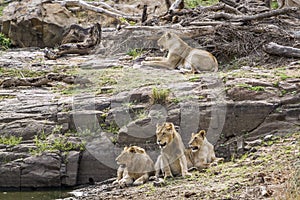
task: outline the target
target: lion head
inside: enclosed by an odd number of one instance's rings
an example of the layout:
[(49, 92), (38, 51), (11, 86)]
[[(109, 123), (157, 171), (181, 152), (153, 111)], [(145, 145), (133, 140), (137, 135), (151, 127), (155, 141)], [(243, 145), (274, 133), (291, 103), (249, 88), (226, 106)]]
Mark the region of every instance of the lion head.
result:
[(191, 139), (189, 143), (188, 142), (190, 149), (191, 147), (192, 152), (195, 152), (199, 150), (202, 146), (204, 142), (206, 134), (206, 131), (204, 130), (203, 130), (199, 131), (199, 132), (195, 134), (196, 133), (192, 133)]
[(166, 122), (162, 125), (157, 125), (156, 135), (157, 139), (157, 143), (161, 149), (165, 147), (170, 143), (172, 142), (175, 136), (175, 133), (176, 131), (173, 123), (170, 123)]
[(178, 40), (178, 36), (172, 33), (168, 32), (166, 32), (158, 41), (158, 43), (157, 41), (159, 47), (161, 51), (169, 50), (170, 49), (172, 45), (176, 44), (176, 43)]
[(121, 153), (116, 159), (118, 165), (129, 165), (133, 162), (137, 160), (141, 157), (143, 157), (146, 153), (144, 149), (140, 147), (136, 146), (131, 146), (129, 147), (124, 147), (124, 149)]

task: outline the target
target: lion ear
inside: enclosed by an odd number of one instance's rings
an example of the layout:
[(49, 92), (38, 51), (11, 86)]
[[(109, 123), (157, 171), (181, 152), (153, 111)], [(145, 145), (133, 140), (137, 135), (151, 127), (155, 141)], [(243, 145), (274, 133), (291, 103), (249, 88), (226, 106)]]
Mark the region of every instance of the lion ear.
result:
[(137, 149), (136, 150), (137, 153), (144, 154), (145, 152), (145, 150), (141, 148)]
[(167, 32), (166, 34), (166, 38), (169, 39), (172, 37), (171, 33)]
[(173, 129), (173, 125), (174, 127), (173, 123), (170, 123), (166, 122), (165, 125), (166, 129), (169, 130)]
[(136, 153), (136, 149), (134, 147), (130, 147), (129, 152), (132, 153)]
[(206, 131), (205, 130), (201, 130), (199, 133), (203, 138), (203, 140), (206, 135)]
[(195, 133), (192, 133), (192, 137), (196, 136), (195, 135)]

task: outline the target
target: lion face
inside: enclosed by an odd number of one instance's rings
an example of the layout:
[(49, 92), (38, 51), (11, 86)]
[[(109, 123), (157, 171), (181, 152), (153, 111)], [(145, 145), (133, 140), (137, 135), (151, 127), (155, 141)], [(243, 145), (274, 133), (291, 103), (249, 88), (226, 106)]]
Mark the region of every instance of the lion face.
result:
[(196, 152), (201, 149), (202, 145), (203, 145), (206, 133), (204, 130), (202, 130), (197, 133), (198, 134), (192, 133), (192, 135), (191, 139), (189, 143), (189, 147), (191, 148), (192, 152)]
[(136, 160), (136, 158), (140, 157), (146, 154), (144, 149), (140, 147), (136, 146), (133, 146), (129, 147), (125, 147), (123, 151), (121, 153), (116, 159), (118, 165), (127, 165), (131, 164), (132, 161)]
[(157, 43), (159, 44), (157, 45), (161, 48), (160, 49), (162, 52), (167, 50), (170, 49), (170, 45), (173, 44), (174, 44), (175, 41), (172, 40), (176, 38), (175, 37), (174, 34), (168, 32), (166, 33), (159, 39)]
[(157, 138), (157, 144), (158, 144), (160, 148), (164, 148), (170, 143), (171, 143), (174, 137), (175, 133), (174, 134), (175, 130), (174, 125), (173, 123), (169, 123), (165, 122), (162, 126), (158, 125), (157, 126), (156, 134)]

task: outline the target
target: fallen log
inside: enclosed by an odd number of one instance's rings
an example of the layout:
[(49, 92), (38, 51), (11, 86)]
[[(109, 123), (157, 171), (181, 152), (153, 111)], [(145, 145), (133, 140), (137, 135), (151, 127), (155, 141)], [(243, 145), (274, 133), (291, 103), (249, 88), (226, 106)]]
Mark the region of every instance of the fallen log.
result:
[(300, 58), (300, 49), (291, 47), (289, 46), (285, 46), (279, 45), (273, 42), (272, 42), (265, 45), (263, 46), (263, 50), (269, 54), (274, 55), (275, 55), (283, 57), (296, 58)]
[(292, 7), (288, 7), (282, 9), (272, 10), (268, 12), (261, 13), (253, 15), (235, 15), (227, 13), (222, 12), (214, 14), (211, 18), (216, 20), (217, 19), (223, 19), (236, 22), (244, 22), (256, 20), (260, 20), (266, 18), (268, 18), (280, 15), (297, 12), (300, 8)]

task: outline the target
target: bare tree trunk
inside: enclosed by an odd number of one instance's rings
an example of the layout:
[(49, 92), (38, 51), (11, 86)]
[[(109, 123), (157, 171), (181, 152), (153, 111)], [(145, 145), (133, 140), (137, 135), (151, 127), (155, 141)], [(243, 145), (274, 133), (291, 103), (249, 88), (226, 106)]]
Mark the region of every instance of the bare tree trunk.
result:
[(148, 15), (147, 17), (147, 5), (144, 5), (143, 8), (143, 10), (141, 22), (144, 23), (147, 19)]
[(291, 47), (289, 46), (285, 46), (279, 45), (273, 42), (270, 43), (264, 46), (264, 51), (272, 55), (275, 55), (285, 57), (300, 58), (300, 49)]

